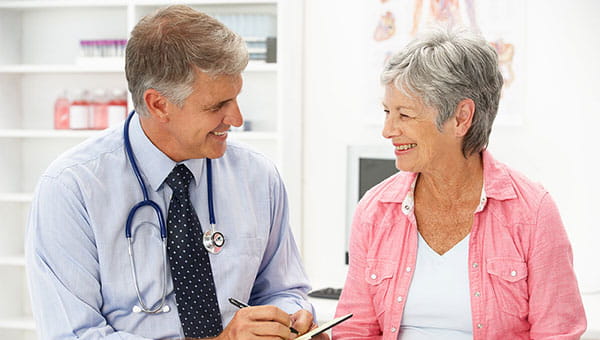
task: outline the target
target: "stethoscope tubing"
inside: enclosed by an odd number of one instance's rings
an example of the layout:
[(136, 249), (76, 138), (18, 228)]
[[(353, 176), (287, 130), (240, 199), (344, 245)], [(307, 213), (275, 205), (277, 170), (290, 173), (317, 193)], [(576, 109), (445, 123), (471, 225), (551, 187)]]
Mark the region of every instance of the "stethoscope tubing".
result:
[[(129, 134), (129, 125), (136, 111), (132, 111), (128, 116), (125, 122), (123, 134), (126, 154), (143, 194), (143, 200), (134, 205), (130, 211), (127, 218), (125, 228), (125, 235), (128, 241), (128, 251), (131, 265), (132, 275), (137, 296), (140, 306), (134, 306), (133, 311), (154, 314), (162, 312), (167, 312), (171, 309), (166, 305), (167, 269), (167, 235), (164, 215), (159, 205), (154, 201), (149, 199), (148, 191), (140, 172), (132, 149)], [(147, 306), (143, 301), (139, 288), (133, 251), (133, 243), (131, 229), (133, 219), (137, 210), (147, 206), (151, 207), (155, 211), (159, 224), (162, 245), (163, 259), (163, 273), (162, 296), (157, 307), (153, 308)], [(218, 254), (224, 244), (224, 238), (222, 233), (215, 231), (215, 219), (212, 188), (212, 168), (211, 159), (206, 158), (207, 172), (207, 183), (209, 215), (211, 230), (203, 234), (203, 244), (207, 251), (214, 254)], [(217, 244), (214, 235), (219, 240)]]
[(135, 111), (132, 111), (125, 122), (124, 131), (124, 144), (126, 153), (143, 194), (143, 200), (135, 205), (129, 212), (125, 229), (126, 237), (131, 240), (131, 226), (133, 218), (137, 209), (146, 206), (150, 206), (156, 213), (159, 224), (161, 239), (163, 240), (167, 239), (167, 235), (164, 216), (162, 211), (156, 202), (148, 199), (148, 191), (135, 160), (129, 136), (129, 127), (131, 119), (134, 115)]

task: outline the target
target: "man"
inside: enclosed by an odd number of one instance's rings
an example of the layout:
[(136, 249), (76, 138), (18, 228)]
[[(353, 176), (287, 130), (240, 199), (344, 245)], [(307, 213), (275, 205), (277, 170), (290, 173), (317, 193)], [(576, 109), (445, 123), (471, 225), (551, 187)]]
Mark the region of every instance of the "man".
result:
[[(41, 178), (32, 204), (27, 239), (27, 262), (33, 309), (40, 337), (44, 339), (135, 339), (214, 338), (219, 339), (294, 338), (314, 327), (312, 308), (305, 297), (309, 287), (288, 223), (287, 199), (284, 186), (274, 166), (265, 157), (236, 144), (226, 142), (228, 129), (244, 122), (236, 99), (242, 88), (241, 73), (248, 63), (248, 54), (243, 40), (215, 19), (185, 6), (171, 6), (142, 19), (133, 30), (126, 52), (126, 75), (136, 111), (121, 128), (111, 130), (72, 149), (53, 162)], [(253, 306), (240, 309), (227, 302), (231, 296)]]

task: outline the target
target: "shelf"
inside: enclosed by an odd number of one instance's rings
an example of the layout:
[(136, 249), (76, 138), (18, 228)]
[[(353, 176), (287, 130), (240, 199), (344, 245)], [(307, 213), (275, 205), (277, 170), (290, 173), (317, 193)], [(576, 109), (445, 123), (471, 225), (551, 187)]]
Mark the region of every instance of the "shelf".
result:
[[(257, 1), (251, 0), (189, 0), (181, 2), (187, 5), (242, 5), (246, 4), (257, 5), (276, 5), (278, 2), (278, 0), (261, 0)], [(133, 3), (134, 5), (145, 6), (161, 6), (173, 4), (174, 3), (169, 1), (163, 0), (134, 0)]]
[[(81, 73), (124, 73), (124, 64), (105, 64), (99, 63), (95, 65), (44, 64), (38, 64), (34, 65), (30, 64), (20, 64), (0, 65), (0, 74), (58, 74)], [(246, 72), (272, 72), (277, 71), (277, 63), (268, 63), (261, 61), (250, 61), (245, 71)]]
[(0, 318), (0, 329), (4, 329), (25, 330), (30, 330), (35, 331), (35, 323), (32, 317), (22, 317), (20, 318)]
[(25, 0), (23, 1), (0, 1), (0, 9), (26, 9), (45, 8), (68, 7), (72, 8), (81, 7), (127, 7), (129, 1), (123, 0), (105, 0), (101, 2), (79, 0), (66, 0), (38, 1)]
[(124, 72), (123, 66), (109, 65), (66, 65), (52, 64), (42, 65), (44, 64), (34, 65), (17, 64), (15, 65), (4, 65), (0, 66), (0, 73), (9, 74), (28, 74), (45, 73), (49, 74), (68, 73), (119, 73)]
[(245, 71), (246, 72), (273, 72), (278, 70), (278, 64), (276, 63), (267, 63), (263, 61), (250, 61)]
[(0, 266), (15, 266), (24, 267), (25, 265), (25, 260), (24, 256), (0, 256)]
[(33, 194), (29, 193), (0, 193), (0, 202), (15, 203), (27, 203), (31, 202), (33, 198)]
[(241, 141), (247, 141), (268, 140), (275, 140), (279, 137), (276, 133), (272, 132), (259, 132), (250, 131), (246, 132), (229, 132), (229, 136), (232, 140)]
[[(243, 74), (246, 86), (240, 99), (248, 118), (246, 126), (251, 131), (231, 131), (228, 136), (230, 143), (238, 142), (264, 154), (281, 167), (284, 150), (299, 156), (295, 117), (301, 113), (295, 95), (300, 85), (300, 75), (289, 71), (301, 69), (300, 59), (294, 53), (302, 40), (300, 25), (281, 26), (281, 20), (292, 13), (301, 13), (301, 6), (285, 0), (5, 0), (0, 0), (0, 38), (3, 43), (3, 50), (0, 54), (0, 91), (4, 106), (0, 113), (0, 173), (6, 180), (0, 184), (0, 210), (6, 215), (0, 228), (5, 234), (0, 245), (0, 285), (4, 290), (2, 298), (7, 310), (0, 314), (0, 338), (15, 340), (34, 339), (36, 334), (28, 293), (25, 247), (28, 214), (34, 199), (34, 189), (39, 178), (58, 155), (86, 139), (104, 136), (109, 130), (53, 130), (53, 107), (59, 91), (74, 89), (101, 89), (126, 88), (125, 69), (125, 58), (80, 57), (79, 40), (128, 38), (139, 19), (161, 7), (174, 4), (185, 4), (228, 22), (235, 32), (244, 32), (248, 50), (263, 46), (267, 36), (277, 36), (277, 63), (268, 63), (264, 60), (250, 60)], [(290, 202), (294, 211), (295, 202), (300, 202), (298, 181), (291, 181)], [(288, 162), (289, 168), (295, 171), (299, 162)], [(234, 15), (251, 15), (247, 20), (238, 20)], [(295, 172), (281, 174), (297, 178)], [(281, 128), (291, 126), (289, 134)], [(296, 226), (295, 217), (290, 216), (291, 223)], [(249, 28), (241, 24), (252, 24), (258, 26)], [(292, 108), (284, 107), (291, 100)], [(133, 107), (129, 94), (129, 109)], [(291, 91), (282, 91), (283, 85)], [(292, 124), (286, 124), (289, 118)]]
[(74, 138), (83, 139), (91, 137), (99, 134), (101, 130), (61, 130), (39, 129), (0, 129), (0, 138), (57, 138), (61, 139), (66, 138)]
[[(51, 130), (39, 129), (35, 130), (25, 129), (0, 129), (0, 138), (55, 138), (59, 139), (68, 138), (87, 138), (92, 137), (100, 133), (102, 131), (96, 130)], [(246, 132), (231, 132), (230, 137), (236, 140), (264, 140), (275, 139), (278, 137), (276, 133), (272, 132), (267, 132), (250, 131)]]

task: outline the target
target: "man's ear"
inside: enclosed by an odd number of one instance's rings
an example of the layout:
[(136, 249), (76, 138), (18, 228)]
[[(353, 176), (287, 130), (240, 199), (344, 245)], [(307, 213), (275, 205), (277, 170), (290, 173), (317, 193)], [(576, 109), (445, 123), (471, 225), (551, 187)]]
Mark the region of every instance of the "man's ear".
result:
[(455, 132), (457, 137), (464, 137), (467, 133), (472, 124), (473, 119), (475, 110), (475, 104), (472, 99), (466, 98), (459, 102), (456, 109), (456, 113), (454, 117), (455, 127)]
[(144, 93), (144, 101), (146, 105), (148, 111), (151, 116), (157, 119), (161, 122), (168, 122), (169, 118), (167, 108), (169, 103), (166, 98), (155, 89), (149, 88)]

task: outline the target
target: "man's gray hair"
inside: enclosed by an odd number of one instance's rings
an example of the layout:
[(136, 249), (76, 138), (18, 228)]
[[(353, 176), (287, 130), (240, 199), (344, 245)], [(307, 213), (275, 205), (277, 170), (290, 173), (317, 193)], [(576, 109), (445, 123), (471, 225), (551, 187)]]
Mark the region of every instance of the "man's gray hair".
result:
[(463, 139), (462, 152), (465, 157), (483, 151), (488, 145), (493, 122), (497, 113), (503, 83), (503, 79), (498, 64), (497, 52), (481, 36), (463, 28), (434, 27), (413, 40), (401, 51), (390, 58), (381, 75), (381, 84), (386, 85), (392, 84), (406, 95), (420, 97), (424, 104), (435, 108), (439, 112), (436, 121), (437, 128), (441, 131), (444, 123), (453, 116), (459, 102), (464, 99), (469, 98), (475, 102), (475, 111), (471, 127)]
[(212, 17), (183, 5), (174, 5), (159, 10), (143, 18), (134, 28), (127, 44), (125, 72), (136, 111), (143, 116), (149, 115), (143, 96), (145, 91), (152, 88), (156, 90), (178, 106), (182, 106), (185, 100), (192, 92), (197, 70), (204, 72), (211, 76), (240, 74), (248, 64), (248, 54), (245, 42), (240, 36)]

